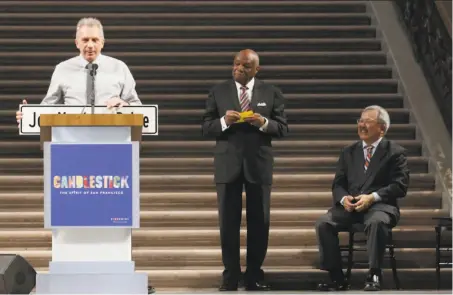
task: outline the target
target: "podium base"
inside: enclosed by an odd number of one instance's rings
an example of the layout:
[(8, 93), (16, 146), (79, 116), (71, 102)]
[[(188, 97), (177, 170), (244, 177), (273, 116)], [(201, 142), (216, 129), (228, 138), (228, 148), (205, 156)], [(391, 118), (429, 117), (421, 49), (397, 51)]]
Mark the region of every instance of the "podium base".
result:
[(36, 279), (36, 294), (148, 294), (148, 277), (146, 273), (134, 272), (134, 262), (122, 262), (51, 262), (49, 266), (49, 273), (38, 273)]

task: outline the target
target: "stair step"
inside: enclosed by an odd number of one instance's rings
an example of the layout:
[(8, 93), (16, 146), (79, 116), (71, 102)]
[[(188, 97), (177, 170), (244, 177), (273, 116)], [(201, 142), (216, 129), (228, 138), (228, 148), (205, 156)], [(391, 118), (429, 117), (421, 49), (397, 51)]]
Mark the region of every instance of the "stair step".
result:
[[(283, 79), (392, 79), (392, 71), (391, 67), (384, 65), (309, 65), (311, 66), (287, 65), (273, 66), (269, 65), (259, 75), (261, 79), (270, 79), (274, 78)], [(232, 66), (227, 64), (223, 66), (204, 65), (200, 66), (159, 66), (155, 65), (149, 66), (131, 66), (129, 67), (135, 79), (185, 79), (188, 77), (206, 80), (209, 79), (222, 79), (231, 74)], [(0, 79), (7, 80), (33, 80), (42, 79), (43, 76), (51, 76), (55, 66), (17, 66), (0, 66)]]
[[(287, 137), (284, 137), (283, 140), (290, 140), (296, 138), (309, 138), (313, 140), (357, 140), (357, 124), (337, 124), (333, 125), (327, 124), (319, 124), (295, 125), (293, 124)], [(143, 141), (190, 140), (208, 140), (208, 138), (204, 138), (201, 133), (201, 125), (185, 125), (181, 124), (175, 125), (165, 125), (159, 124), (159, 136), (144, 136)], [(416, 128), (415, 124), (393, 124), (386, 135), (387, 139), (398, 140), (406, 140), (415, 139)], [(4, 133), (0, 135), (1, 140), (9, 140), (28, 141), (33, 137), (27, 136), (18, 136), (18, 125), (0, 125), (0, 129)], [(35, 140), (39, 138), (36, 135)]]
[[(199, 267), (195, 268), (181, 267), (177, 269), (168, 267), (153, 268), (138, 268), (138, 271), (148, 273), (149, 284), (156, 288), (158, 292), (181, 292), (186, 293), (199, 292), (201, 288), (205, 292), (216, 293), (221, 281), (221, 276), (223, 269), (220, 267)], [(326, 281), (328, 277), (327, 273), (317, 269), (298, 266), (294, 267), (263, 267), (267, 281), (272, 285), (272, 291), (283, 290), (300, 292), (300, 290), (315, 290), (319, 282)], [(432, 290), (436, 289), (435, 268), (420, 268), (404, 269), (398, 269), (398, 275), (403, 290), (413, 290), (410, 294), (425, 294), (430, 291), (420, 291), (424, 293), (416, 293), (420, 290)], [(351, 279), (351, 290), (362, 290), (367, 273), (367, 269), (353, 269)], [(451, 290), (452, 278), (452, 268), (445, 268), (441, 270), (441, 289)], [(390, 290), (394, 288), (391, 269), (386, 268), (383, 271), (384, 278), (383, 285), (384, 290)], [(38, 273), (47, 272), (48, 268), (36, 268)]]
[[(334, 12), (314, 13), (295, 12), (279, 13), (221, 13), (217, 12), (185, 13), (122, 13), (120, 18), (117, 13), (104, 13), (96, 13), (96, 17), (100, 19), (105, 27), (124, 25), (132, 26), (155, 25), (172, 25), (176, 26), (183, 25), (261, 25), (264, 18), (266, 25), (370, 25), (370, 18), (367, 14), (353, 12), (349, 13), (338, 13)], [(49, 26), (75, 24), (81, 18), (87, 15), (84, 13), (0, 13), (0, 25), (32, 25)]]
[(281, 13), (298, 11), (306, 13), (333, 12), (357, 12), (366, 13), (366, 8), (365, 1), (261, 1), (245, 2), (239, 1), (199, 1), (127, 1), (127, 5), (124, 1), (111, 1), (107, 7), (104, 1), (67, 1), (63, 3), (56, 1), (0, 1), (0, 11), (7, 11), (11, 13), (49, 12), (49, 8), (54, 13), (86, 13), (87, 9), (92, 13), (142, 13), (146, 12), (155, 13), (175, 13), (179, 12), (190, 13), (214, 13), (218, 12), (229, 13), (245, 13), (252, 11), (261, 13), (266, 12), (271, 13), (277, 11)]
[[(180, 248), (174, 247), (158, 248), (136, 247), (132, 249), (132, 258), (137, 268), (143, 268), (152, 267), (154, 268), (171, 266), (176, 268), (207, 267), (212, 267), (217, 268), (222, 266), (221, 247), (211, 248), (198, 248), (196, 249), (184, 247)], [(317, 247), (292, 248), (286, 247), (270, 247), (267, 252), (263, 267), (286, 267), (319, 268), (319, 251)], [(424, 248), (399, 248), (395, 250), (395, 255), (399, 269), (416, 268), (435, 268), (435, 249)], [(44, 249), (5, 248), (1, 250), (3, 255), (21, 255), (34, 267), (48, 267), (52, 254), (50, 248)], [(364, 252), (358, 252), (354, 254), (355, 261), (367, 261), (367, 254)], [(241, 264), (245, 265), (246, 248), (241, 248)], [(390, 263), (385, 258), (383, 268), (390, 268)], [(364, 268), (364, 265), (357, 265), (356, 268)]]
[[(187, 157), (212, 157), (215, 145), (214, 141), (179, 141), (174, 140), (170, 141), (143, 141), (142, 144), (141, 156), (144, 158), (151, 157), (168, 158)], [(354, 142), (356, 140), (346, 140), (341, 140), (289, 140), (275, 141), (272, 143), (274, 156), (279, 157), (285, 156), (286, 157), (317, 156), (338, 157), (341, 148)], [(16, 158), (18, 157), (25, 158), (38, 158), (42, 157), (39, 140), (29, 141), (38, 138), (35, 136), (21, 136), (22, 142), (0, 141), (0, 157)], [(406, 148), (408, 157), (421, 156), (422, 142), (418, 140), (397, 140), (396, 142)], [(8, 127), (11, 131), (14, 127)]]
[[(294, 108), (311, 109), (334, 109), (339, 110), (351, 108), (357, 108), (362, 109), (370, 105), (378, 104), (387, 109), (400, 109), (404, 107), (403, 98), (399, 93), (366, 93), (362, 94), (358, 93), (354, 94), (350, 93), (330, 93), (300, 94), (284, 93), (288, 113)], [(161, 94), (145, 93), (140, 95), (143, 104), (157, 104), (160, 110), (175, 109), (180, 109), (183, 104), (187, 111), (195, 109), (203, 110), (206, 104), (207, 94)], [(5, 109), (16, 111), (24, 98), (31, 104), (40, 104), (44, 96), (33, 94), (17, 94), (5, 95), (0, 94), (0, 99)]]
[[(269, 66), (296, 65), (386, 65), (386, 53), (377, 51), (343, 51), (304, 52), (266, 51), (259, 53), (261, 63), (266, 66), (266, 71)], [(109, 48), (105, 48), (104, 54), (121, 59), (130, 67), (137, 65), (164, 65), (183, 66), (190, 65), (197, 66), (202, 65), (219, 66), (223, 66), (231, 64), (234, 53), (230, 52), (132, 52), (109, 52)], [(37, 65), (46, 66), (56, 64), (66, 59), (74, 57), (73, 51), (61, 52), (34, 52), (0, 52), (3, 65), (9, 65), (16, 66), (21, 65), (30, 66)]]
[[(219, 231), (218, 227), (212, 227), (208, 228), (199, 226), (190, 228), (189, 227), (179, 228), (160, 227), (153, 226), (153, 227), (134, 230), (132, 241), (133, 247), (187, 247), (191, 248), (210, 247), (218, 247), (220, 243)], [(0, 247), (32, 248), (41, 247), (51, 247), (51, 230), (37, 229), (21, 229), (14, 226), (14, 228), (8, 229), (0, 229)], [(306, 227), (271, 227), (269, 234), (269, 247), (294, 247), (301, 248), (318, 245), (314, 225)], [(394, 242), (397, 248), (435, 248), (435, 235), (434, 226), (411, 226), (405, 225), (394, 227), (393, 232)], [(243, 226), (240, 231), (241, 243), (241, 247), (246, 247), (246, 230)], [(339, 236), (341, 244), (347, 244), (348, 240), (348, 234), (341, 232)], [(444, 234), (446, 241), (451, 240), (451, 236)]]
[[(151, 174), (185, 174), (190, 175), (202, 173), (214, 173), (214, 161), (213, 157), (207, 158), (142, 158), (140, 160), (140, 175)], [(338, 157), (296, 157), (276, 157), (274, 160), (274, 173), (334, 173), (337, 165)], [(0, 158), (0, 175), (4, 175), (13, 174), (18, 175), (39, 174), (43, 174), (43, 159), (5, 158)], [(428, 173), (428, 158), (424, 157), (408, 157), (408, 167), (412, 173)]]
[[(215, 190), (214, 179), (212, 174), (187, 175), (183, 174), (179, 175), (172, 174), (170, 175), (140, 175), (140, 181), (141, 191), (146, 191), (151, 190), (155, 192), (166, 191), (184, 191), (191, 190), (203, 192)], [(290, 191), (299, 191), (326, 190), (330, 189), (334, 174), (274, 174), (273, 179), (273, 189), (284, 189)], [(34, 191), (43, 189), (43, 176), (39, 175), (0, 175), (0, 186), (5, 191), (15, 190), (19, 187), (23, 187), (24, 191)], [(434, 189), (435, 181), (434, 176), (428, 173), (422, 174), (411, 173), (411, 189), (416, 190), (425, 190)]]
[[(110, 53), (127, 51), (132, 52), (151, 52), (155, 51), (178, 52), (184, 51), (197, 52), (211, 52), (214, 44), (217, 51), (221, 51), (233, 53), (246, 48), (254, 48), (256, 52), (267, 51), (285, 51), (289, 52), (310, 51), (316, 51), (320, 52), (325, 51), (379, 51), (382, 49), (381, 44), (381, 40), (374, 38), (336, 38), (332, 39), (328, 38), (318, 39), (302, 38), (281, 38), (277, 39), (273, 38), (268, 39), (264, 38), (257, 39), (243, 38), (209, 38), (199, 39), (195, 38), (189, 39), (159, 39), (155, 38), (125, 39), (126, 38), (116, 39), (107, 39), (108, 49)], [(4, 51), (47, 52), (67, 52), (74, 49), (73, 39), (35, 39), (1, 38), (0, 45)]]
[[(126, 26), (110, 26), (104, 27), (104, 34), (113, 38), (179, 38), (183, 39), (198, 38), (215, 38), (219, 36), (226, 38), (271, 38), (277, 35), (281, 38), (372, 38), (376, 37), (376, 27), (367, 25), (365, 26), (269, 26), (265, 25), (255, 26), (229, 25), (231, 26), (192, 26), (188, 25), (182, 26)], [(22, 39), (31, 38), (35, 38), (38, 31), (42, 39), (66, 38), (74, 32), (74, 26), (30, 26), (26, 25), (16, 26), (8, 26), (4, 25), (0, 27), (0, 38), (14, 38), (19, 32)]]
[[(397, 93), (398, 81), (395, 79), (374, 79), (370, 80), (366, 79), (269, 79), (264, 81), (279, 87), (285, 93), (387, 93)], [(193, 94), (208, 93), (211, 88), (218, 83), (226, 81), (223, 79), (220, 80), (136, 80), (137, 85), (140, 85), (140, 91), (145, 92), (152, 91), (156, 93), (176, 93)], [(0, 85), (4, 94), (15, 93), (23, 90), (24, 85), (27, 85), (28, 91), (38, 93), (46, 93), (48, 87), (49, 81), (45, 80), (36, 80), (30, 81), (16, 80), (0, 81)]]
[[(293, 108), (285, 111), (289, 125), (296, 124), (347, 124), (356, 123), (357, 119), (360, 118), (362, 109), (299, 109)], [(167, 109), (159, 107), (159, 124), (200, 124), (204, 111), (203, 109)], [(392, 124), (400, 124), (409, 123), (410, 112), (406, 109), (398, 108), (396, 109), (387, 109), (391, 119)], [(10, 123), (12, 118), (15, 118), (16, 109), (10, 110), (0, 110), (0, 124), (6, 124)]]
[[(217, 195), (213, 192), (141, 192), (140, 197), (140, 205), (142, 210), (187, 210), (188, 208), (209, 209), (217, 209)], [(320, 208), (332, 206), (332, 194), (330, 190), (315, 192), (287, 192), (283, 190), (273, 190), (272, 195), (272, 209), (299, 209)], [(0, 194), (0, 201), (3, 209), (12, 212), (11, 210), (42, 210), (43, 206), (43, 192), (24, 193), (16, 192), (5, 192)], [(399, 204), (402, 209), (435, 209), (441, 207), (441, 192), (433, 191), (413, 191), (409, 190), (407, 196), (399, 201)], [(245, 193), (243, 193), (243, 208), (246, 208), (245, 199)]]
[[(170, 231), (173, 228), (178, 227), (182, 228), (187, 227), (218, 227), (218, 213), (217, 209), (205, 210), (193, 210), (193, 205), (184, 210), (177, 210), (147, 211), (141, 210), (140, 219), (140, 224), (141, 228), (168, 227)], [(327, 213), (328, 207), (317, 209), (288, 209), (282, 210), (272, 209), (270, 218), (272, 228), (276, 228), (296, 226), (302, 227), (303, 226), (314, 226), (317, 219), (323, 214)], [(39, 211), (26, 211), (16, 212), (4, 211), (0, 212), (0, 228), (6, 228), (16, 227), (19, 228), (43, 228), (44, 214), (40, 208)], [(401, 209), (401, 219), (399, 222), (399, 226), (412, 225), (434, 225), (437, 223), (431, 218), (436, 217), (448, 216), (448, 212), (438, 209)], [(243, 223), (245, 226), (246, 215), (243, 209), (242, 216)]]

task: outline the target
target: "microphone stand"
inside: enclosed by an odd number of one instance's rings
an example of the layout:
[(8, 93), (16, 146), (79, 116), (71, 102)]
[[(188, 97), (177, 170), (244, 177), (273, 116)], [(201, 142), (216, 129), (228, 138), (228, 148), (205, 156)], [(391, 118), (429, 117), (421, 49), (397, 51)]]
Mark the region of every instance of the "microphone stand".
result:
[(92, 67), (89, 74), (90, 74), (92, 78), (91, 81), (91, 98), (90, 102), (91, 106), (91, 114), (94, 114), (95, 104), (95, 83), (96, 71), (97, 65), (92, 65)]

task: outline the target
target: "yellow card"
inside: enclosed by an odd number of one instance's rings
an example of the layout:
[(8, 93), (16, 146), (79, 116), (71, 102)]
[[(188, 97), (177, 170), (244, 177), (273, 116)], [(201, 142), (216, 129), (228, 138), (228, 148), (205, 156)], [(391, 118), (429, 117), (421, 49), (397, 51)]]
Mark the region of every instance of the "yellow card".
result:
[(251, 109), (250, 111), (242, 112), (240, 114), (240, 119), (237, 121), (235, 122), (239, 123), (244, 122), (244, 120), (245, 118), (253, 116), (254, 113)]

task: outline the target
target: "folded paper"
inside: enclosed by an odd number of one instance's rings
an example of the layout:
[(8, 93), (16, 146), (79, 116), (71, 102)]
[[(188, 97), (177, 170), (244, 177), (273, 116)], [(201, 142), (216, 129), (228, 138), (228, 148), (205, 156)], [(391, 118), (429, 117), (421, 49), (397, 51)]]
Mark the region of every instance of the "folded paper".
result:
[(245, 112), (241, 112), (240, 115), (240, 119), (236, 122), (239, 123), (244, 122), (244, 119), (250, 117), (251, 117), (255, 114), (254, 113), (253, 111), (247, 111)]

